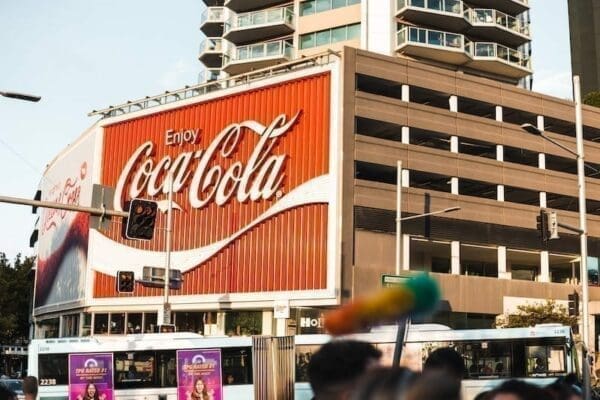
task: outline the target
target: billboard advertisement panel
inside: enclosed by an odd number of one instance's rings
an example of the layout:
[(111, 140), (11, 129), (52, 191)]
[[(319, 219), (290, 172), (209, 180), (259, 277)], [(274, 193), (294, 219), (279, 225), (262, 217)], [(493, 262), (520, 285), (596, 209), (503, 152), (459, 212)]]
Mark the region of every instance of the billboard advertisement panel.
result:
[(113, 357), (112, 353), (87, 353), (85, 354), (69, 354), (69, 400), (91, 400), (95, 399), (104, 400), (114, 400), (113, 385)]
[[(332, 149), (337, 132), (332, 127), (332, 77), (330, 70), (258, 86), (253, 89), (214, 95), (211, 99), (165, 110), (104, 123), (101, 184), (115, 188), (114, 209), (125, 210), (130, 199), (143, 198), (157, 200), (160, 211), (154, 238), (150, 241), (124, 240), (120, 224), (114, 223), (110, 229), (91, 232), (90, 266), (95, 272), (93, 294), (95, 298), (116, 297), (115, 274), (118, 269), (132, 270), (140, 278), (145, 267), (164, 267), (165, 260), (167, 199), (171, 185), (173, 189), (173, 221), (171, 266), (181, 271), (182, 285), (170, 295), (209, 295), (260, 292), (293, 292), (331, 289), (331, 251), (333, 220), (331, 213), (338, 191)], [(137, 283), (134, 296), (160, 296), (163, 289), (143, 286)]]
[[(38, 225), (39, 233), (38, 254), (35, 289), (35, 308), (39, 308), (60, 305), (76, 304), (85, 297), (85, 274), (87, 259), (89, 232), (89, 214), (53, 209), (41, 209)], [(40, 186), (43, 201), (89, 206), (92, 195), (92, 173), (94, 166), (95, 132), (92, 128), (53, 161), (44, 173)]]
[(220, 349), (196, 349), (194, 350), (177, 350), (177, 371), (178, 381), (177, 400), (202, 399), (223, 400), (223, 389), (221, 371), (221, 354)]

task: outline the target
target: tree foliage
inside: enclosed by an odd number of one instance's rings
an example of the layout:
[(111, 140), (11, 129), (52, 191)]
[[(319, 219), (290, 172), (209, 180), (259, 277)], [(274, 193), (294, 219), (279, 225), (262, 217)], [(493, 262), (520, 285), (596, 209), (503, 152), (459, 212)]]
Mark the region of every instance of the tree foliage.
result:
[(34, 265), (34, 257), (29, 257), (23, 258), (18, 254), (12, 265), (4, 253), (0, 253), (0, 344), (11, 344), (23, 342), (28, 339), (29, 327), (29, 317), (31, 310), (31, 302), (33, 291), (33, 278), (32, 269)]
[(517, 306), (517, 312), (511, 314), (505, 315), (502, 321), (497, 321), (496, 327), (503, 328), (532, 327), (538, 324), (553, 323), (558, 323), (567, 326), (576, 326), (578, 321), (576, 316), (569, 316), (566, 307), (558, 304), (553, 300), (546, 300), (545, 302), (541, 302), (530, 304), (526, 304)]
[(583, 101), (584, 104), (596, 107), (600, 107), (600, 91), (594, 91), (590, 92), (584, 96)]

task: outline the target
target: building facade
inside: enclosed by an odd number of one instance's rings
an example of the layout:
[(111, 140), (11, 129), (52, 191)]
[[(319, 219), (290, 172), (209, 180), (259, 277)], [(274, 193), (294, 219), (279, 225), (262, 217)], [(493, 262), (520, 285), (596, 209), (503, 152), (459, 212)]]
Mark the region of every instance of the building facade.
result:
[(199, 59), (205, 68), (200, 77), (201, 82), (213, 81), (329, 50), (339, 51), (345, 45), (389, 55), (406, 57), (461, 71), (523, 86), (531, 72), (530, 57), (529, 8), (526, 0), (504, 0), (500, 1), (482, 0), (323, 0), (205, 0), (206, 8), (201, 18), (200, 29), (205, 37), (200, 44)]
[(591, 0), (569, 0), (568, 5), (571, 57), (572, 74), (580, 76), (582, 95), (595, 91), (600, 90), (600, 70), (597, 68), (600, 63), (600, 42), (597, 38), (600, 33), (600, 5)]
[[(497, 315), (514, 311), (517, 305), (551, 298), (565, 305), (569, 294), (579, 290), (579, 238), (563, 230), (559, 239), (542, 244), (535, 224), (541, 207), (555, 210), (561, 223), (578, 225), (576, 163), (569, 153), (519, 128), (522, 123), (533, 123), (563, 145), (575, 148), (574, 103), (524, 90), (511, 85), (410, 60), (346, 47), (341, 53), (290, 62), (247, 81), (229, 80), (231, 86), (218, 90), (206, 84), (98, 111), (104, 117), (51, 163), (43, 179), (42, 198), (88, 205), (94, 203), (94, 184), (115, 189), (109, 204), (119, 211), (134, 197), (156, 199), (163, 211), (168, 194), (166, 175), (174, 175), (174, 217), (172, 267), (182, 272), (180, 285), (170, 290), (169, 303), (177, 329), (212, 334), (275, 334), (320, 332), (323, 311), (382, 287), (382, 276), (427, 271), (440, 281), (445, 304), (432, 320), (457, 328), (491, 327)], [(148, 286), (147, 267), (165, 267), (165, 232), (159, 228), (153, 241), (144, 242), (122, 239), (122, 221), (117, 218), (104, 228), (84, 214), (42, 211), (34, 312), (37, 337), (150, 332), (164, 319), (164, 289)], [(600, 315), (600, 289), (597, 285), (600, 250), (600, 179), (589, 169), (586, 183), (589, 238), (590, 313)], [(600, 170), (600, 111), (585, 105), (583, 115), (586, 163)], [(402, 161), (402, 216), (411, 216), (459, 206), (461, 210), (402, 223), (400, 272), (395, 261), (397, 162)], [(136, 282), (133, 294), (117, 293), (115, 279), (119, 270), (135, 271)], [(591, 332), (599, 332), (600, 318), (591, 318)], [(161, 214), (157, 226), (165, 228), (165, 215)]]

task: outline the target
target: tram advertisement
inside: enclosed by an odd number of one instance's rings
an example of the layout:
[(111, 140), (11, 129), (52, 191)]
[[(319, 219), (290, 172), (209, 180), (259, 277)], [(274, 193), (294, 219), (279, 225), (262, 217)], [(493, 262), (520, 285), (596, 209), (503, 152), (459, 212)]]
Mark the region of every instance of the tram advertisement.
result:
[(221, 371), (221, 351), (218, 349), (197, 349), (193, 350), (177, 350), (178, 395), (177, 400), (223, 400), (223, 391)]
[(114, 400), (113, 369), (113, 355), (110, 353), (89, 353), (85, 354), (69, 354), (69, 400)]

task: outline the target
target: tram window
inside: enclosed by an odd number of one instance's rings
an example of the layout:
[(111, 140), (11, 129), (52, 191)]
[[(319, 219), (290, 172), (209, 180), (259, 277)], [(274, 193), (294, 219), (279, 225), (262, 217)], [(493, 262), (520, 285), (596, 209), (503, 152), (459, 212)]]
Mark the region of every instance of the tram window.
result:
[(64, 385), (68, 384), (68, 354), (45, 354), (43, 355), (39, 355), (38, 360), (38, 377), (40, 386)]
[(554, 345), (539, 345), (535, 346), (526, 346), (527, 368), (527, 376), (544, 376), (564, 373), (566, 369), (565, 356), (565, 350), (564, 346)]
[(156, 357), (154, 352), (119, 352), (114, 354), (114, 364), (115, 388), (120, 389), (146, 387), (154, 386), (154, 378), (156, 375)]
[(222, 348), (221, 352), (222, 356), (222, 368), (223, 384), (227, 385), (250, 384), (253, 382), (252, 375), (252, 356), (250, 347), (243, 347), (239, 348)]

